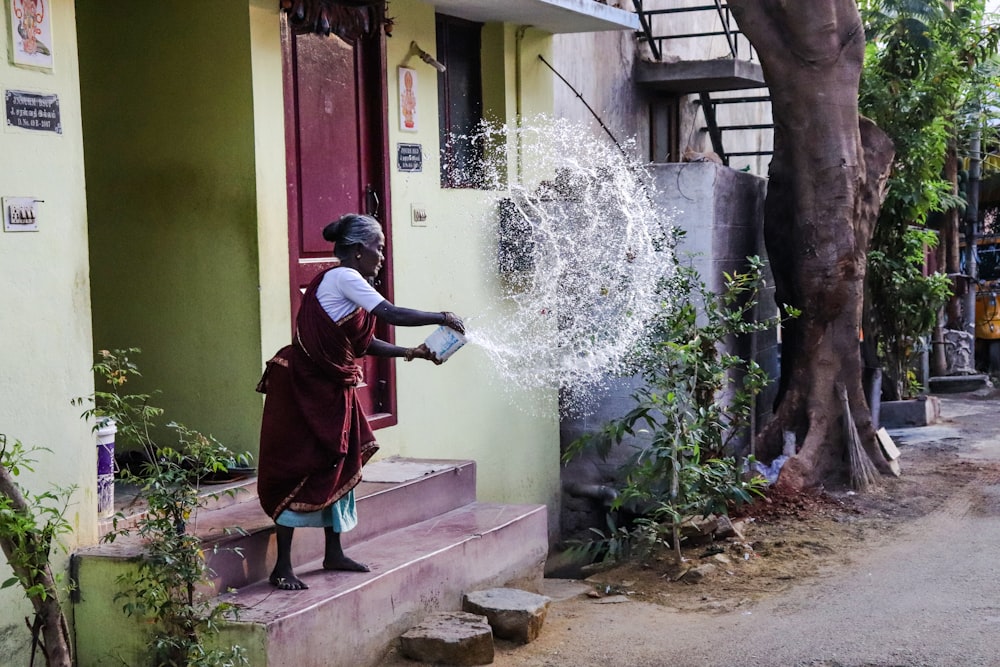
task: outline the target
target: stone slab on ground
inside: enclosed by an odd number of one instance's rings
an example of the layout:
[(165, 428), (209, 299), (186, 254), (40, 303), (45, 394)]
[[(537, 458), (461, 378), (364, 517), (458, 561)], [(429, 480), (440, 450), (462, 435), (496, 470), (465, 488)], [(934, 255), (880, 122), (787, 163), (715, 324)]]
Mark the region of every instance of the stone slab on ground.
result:
[(541, 631), (551, 601), (549, 597), (513, 588), (494, 588), (465, 594), (463, 601), (463, 609), (468, 612), (485, 616), (497, 637), (526, 644), (535, 640)]
[(966, 374), (962, 375), (940, 376), (929, 378), (928, 382), (929, 390), (936, 394), (941, 394), (962, 393), (975, 391), (988, 386), (988, 376), (984, 374)]
[(542, 590), (543, 594), (552, 599), (555, 603), (584, 595), (593, 590), (593, 586), (577, 579), (545, 578), (543, 581)]
[(491, 664), (494, 659), (494, 648), (492, 631), (485, 616), (464, 612), (439, 612), (427, 616), (423, 621), (400, 637), (400, 650), (406, 657), (423, 662), (436, 664), (466, 666)]
[(897, 401), (883, 401), (880, 405), (880, 425), (888, 429), (929, 425), (938, 422), (940, 418), (940, 406), (939, 399), (934, 396), (921, 396), (917, 398)]

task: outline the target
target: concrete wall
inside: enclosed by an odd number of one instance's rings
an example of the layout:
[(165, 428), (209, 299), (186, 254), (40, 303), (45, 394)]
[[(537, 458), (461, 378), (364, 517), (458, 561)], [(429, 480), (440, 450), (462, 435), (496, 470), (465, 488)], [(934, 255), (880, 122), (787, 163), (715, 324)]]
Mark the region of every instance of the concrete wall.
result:
[[(766, 194), (766, 182), (763, 178), (710, 163), (657, 164), (651, 167), (658, 187), (658, 195), (661, 206), (676, 209), (675, 225), (687, 232), (678, 249), (683, 262), (685, 254), (711, 291), (719, 293), (724, 289), (724, 274), (746, 270), (746, 257), (756, 255), (767, 261), (763, 237), (764, 201)], [(753, 357), (774, 380), (779, 373), (779, 348), (776, 328), (731, 343), (731, 351), (745, 357)], [(758, 321), (773, 317), (778, 313), (774, 298), (774, 283), (769, 271), (765, 270), (765, 288), (759, 294), (756, 314)], [(769, 413), (777, 388), (775, 381), (758, 397), (759, 417)]]
[(167, 409), (164, 417), (213, 435), (236, 451), (256, 451), (260, 402), (253, 390), (260, 373), (260, 301), (257, 252), (258, 234), (250, 28), (246, 0), (213, 1), (210, 11), (194, 0), (165, 3), (126, 3), (111, 10), (104, 1), (82, 0), (77, 4), (88, 201), (95, 346), (105, 349), (139, 347), (143, 391), (162, 390), (155, 403)]
[[(31, 197), (43, 201), (39, 206), (38, 232), (0, 232), (0, 312), (2, 316), (0, 355), (0, 431), (11, 443), (19, 439), (29, 447), (43, 447), (49, 450), (35, 452), (35, 472), (23, 469), (17, 480), (30, 494), (75, 487), (66, 515), (74, 531), (62, 540), (69, 549), (96, 540), (96, 446), (90, 427), (80, 417), (81, 407), (70, 405), (71, 398), (89, 395), (94, 387), (89, 369), (92, 349), (83, 148), (73, 0), (54, 0), (46, 4), (52, 28), (53, 67), (50, 72), (22, 68), (11, 65), (9, 4), (0, 4), (0, 89), (58, 95), (62, 133), (25, 130), (5, 126), (0, 132), (0, 197)], [(30, 634), (23, 621), (33, 613), (19, 586), (0, 589), (0, 654), (5, 665), (28, 665)], [(53, 570), (64, 577), (67, 572), (67, 555), (57, 547), (52, 554)], [(13, 576), (5, 560), (0, 558), (0, 582)]]
[[(678, 247), (679, 260), (695, 268), (711, 291), (720, 292), (724, 285), (723, 273), (745, 270), (747, 256), (764, 254), (762, 231), (765, 182), (762, 178), (711, 163), (652, 164), (656, 203), (661, 210), (675, 211), (674, 225), (686, 233)], [(597, 431), (608, 420), (621, 417), (634, 406), (630, 395), (641, 382), (638, 378), (616, 379), (593, 413), (583, 418), (564, 420), (560, 429), (563, 448), (585, 433)], [(608, 461), (603, 461), (591, 453), (578, 457), (562, 471), (563, 488), (584, 485), (615, 485), (620, 482), (618, 468), (632, 452), (632, 447), (643, 447), (648, 438), (631, 438), (614, 450)], [(600, 502), (563, 491), (562, 537), (585, 537), (588, 526), (604, 527), (605, 509)], [(729, 351), (745, 357), (753, 356), (773, 378), (777, 378), (778, 348), (776, 330), (768, 330), (744, 339), (729, 342)], [(770, 317), (775, 311), (772, 287), (764, 290), (759, 297), (758, 318)], [(758, 399), (758, 414), (766, 413), (773, 399), (775, 382)], [(750, 443), (739, 443), (741, 453), (747, 453)]]
[[(592, 125), (596, 138), (605, 141), (607, 137), (583, 102), (588, 103), (620, 143), (634, 139), (640, 154), (647, 157), (650, 138), (649, 117), (649, 105), (651, 101), (632, 81), (632, 67), (637, 54), (636, 35), (630, 31), (609, 31), (596, 33), (573, 33), (553, 36), (552, 66), (582, 95), (581, 101), (569, 86), (552, 74), (556, 115)], [(631, 0), (620, 5), (631, 7)]]
[(249, 18), (251, 48), (253, 127), (257, 236), (257, 248), (260, 324), (259, 368), (278, 349), (288, 343), (291, 329), (290, 280), (289, 266), (287, 196), (285, 166), (285, 141), (282, 61), (278, 11), (278, 5), (270, 0), (251, 0)]

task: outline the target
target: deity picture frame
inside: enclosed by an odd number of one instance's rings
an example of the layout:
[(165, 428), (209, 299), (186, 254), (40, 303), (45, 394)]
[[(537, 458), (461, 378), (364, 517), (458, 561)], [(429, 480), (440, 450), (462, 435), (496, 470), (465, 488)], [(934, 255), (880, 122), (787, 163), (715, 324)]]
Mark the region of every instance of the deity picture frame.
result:
[(5, 4), (9, 34), (9, 58), (12, 65), (25, 68), (51, 72), (53, 68), (52, 0), (6, 0)]
[(401, 132), (417, 132), (419, 128), (417, 108), (418, 92), (418, 83), (417, 72), (410, 68), (400, 66), (397, 71), (399, 96), (399, 128)]

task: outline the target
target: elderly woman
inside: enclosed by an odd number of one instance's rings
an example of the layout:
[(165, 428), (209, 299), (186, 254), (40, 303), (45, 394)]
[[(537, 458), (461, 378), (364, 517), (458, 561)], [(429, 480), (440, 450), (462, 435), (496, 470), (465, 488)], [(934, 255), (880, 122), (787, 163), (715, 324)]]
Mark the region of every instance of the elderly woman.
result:
[(297, 318), (293, 344), (282, 348), (269, 362), (257, 390), (266, 394), (260, 441), (258, 489), (260, 504), (277, 525), (277, 560), (269, 581), (283, 591), (308, 588), (294, 573), (291, 562), (292, 533), (296, 527), (324, 527), (325, 547), (323, 569), (368, 572), (368, 567), (345, 556), (339, 535), (357, 524), (353, 489), (361, 479), (361, 468), (379, 448), (355, 392), (362, 375), (357, 359), (365, 354), (386, 357), (419, 358), (441, 363), (424, 344), (408, 349), (374, 338), (376, 318), (397, 326), (443, 325), (464, 333), (463, 322), (451, 312), (429, 312), (398, 307), (386, 300), (370, 285), (383, 264), (385, 239), (379, 223), (372, 217), (351, 213), (328, 225), (323, 232), (324, 239), (333, 243), (339, 265), (317, 276), (306, 290)]

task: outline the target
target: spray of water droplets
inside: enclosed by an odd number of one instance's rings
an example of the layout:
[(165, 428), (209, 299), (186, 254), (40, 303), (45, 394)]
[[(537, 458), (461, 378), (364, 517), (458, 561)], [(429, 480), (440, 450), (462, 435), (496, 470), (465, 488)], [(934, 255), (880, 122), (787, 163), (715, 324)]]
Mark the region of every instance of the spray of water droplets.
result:
[(588, 126), (562, 119), (536, 118), (518, 127), (486, 125), (478, 138), (486, 155), (478, 178), (493, 195), (486, 227), (497, 239), (486, 262), (498, 266), (498, 302), (469, 320), (469, 339), (485, 351), (510, 389), (558, 389), (563, 414), (579, 414), (588, 411), (584, 396), (590, 396), (610, 377), (621, 371), (664, 297), (656, 288), (673, 274), (673, 231), (670, 219), (656, 204), (656, 194), (644, 166), (633, 158), (634, 145), (619, 146), (595, 136)]

